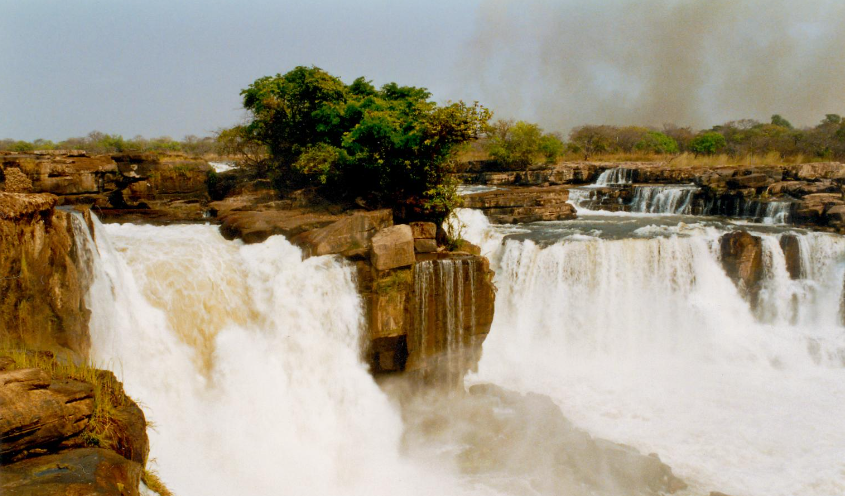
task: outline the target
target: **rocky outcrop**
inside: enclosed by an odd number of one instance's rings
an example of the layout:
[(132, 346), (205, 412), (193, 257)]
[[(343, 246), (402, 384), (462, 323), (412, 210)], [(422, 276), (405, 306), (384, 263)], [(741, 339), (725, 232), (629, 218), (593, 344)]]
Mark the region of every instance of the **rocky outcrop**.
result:
[[(117, 495), (138, 494), (138, 485), (149, 451), (144, 412), (123, 391), (122, 386), (111, 373), (74, 365), (59, 367), (62, 372), (54, 377), (47, 369), (54, 370), (57, 363), (50, 353), (31, 351), (23, 361), (38, 363), (40, 367), (16, 368), (17, 360), (0, 356), (0, 436), (3, 440), (0, 450), (0, 486), (4, 494), (113, 494)], [(85, 381), (72, 377), (87, 377)]]
[(465, 208), (481, 209), (492, 223), (517, 223), (541, 221), (566, 220), (575, 218), (575, 208), (567, 202), (569, 198), (569, 188), (562, 186), (552, 186), (548, 187), (536, 187), (500, 189), (463, 196)]
[(55, 208), (58, 198), (48, 194), (30, 194), (0, 193), (0, 292), (3, 296), (0, 306), (0, 340), (15, 346), (74, 354), (78, 359), (87, 356), (90, 343), (88, 332), (89, 310), (85, 307), (84, 296), (90, 283), (90, 270), (77, 252), (74, 242), (75, 233), (70, 212)]
[(95, 448), (83, 448), (29, 459), (16, 463), (0, 467), (0, 487), (5, 495), (14, 496), (69, 495), (124, 496), (139, 496), (139, 484), (143, 467), (139, 464), (128, 460), (110, 450)]
[(802, 275), (801, 252), (799, 238), (793, 234), (783, 234), (779, 241), (780, 246), (784, 255), (787, 271), (792, 279), (800, 279)]
[(96, 207), (102, 219), (166, 221), (202, 220), (208, 199), (207, 178), (211, 168), (205, 161), (178, 154), (137, 154), (89, 155), (82, 151), (55, 151), (51, 152), (17, 153), (0, 152), (0, 167), (6, 179), (0, 191), (50, 193), (59, 196), (59, 204), (82, 204)]
[(477, 364), (482, 343), (492, 325), (495, 291), (487, 258), (467, 254), (440, 252), (435, 254), (418, 254), (418, 260), (412, 267), (382, 271), (363, 261), (358, 263), (358, 285), (364, 301), (368, 327), (368, 354), (372, 370), (376, 373), (405, 371), (428, 380), (444, 383), (454, 382)]
[(3, 440), (0, 450), (0, 457), (8, 459), (25, 450), (31, 450), (53, 445), (78, 434), (86, 427), (94, 409), (93, 386), (85, 382), (72, 380), (52, 381), (49, 373), (37, 368), (0, 372), (0, 408), (4, 414), (0, 418), (0, 430)]
[(763, 260), (762, 239), (745, 231), (736, 231), (722, 235), (720, 239), (720, 257), (722, 265), (729, 277), (733, 280), (740, 292), (752, 302), (756, 301), (763, 275)]

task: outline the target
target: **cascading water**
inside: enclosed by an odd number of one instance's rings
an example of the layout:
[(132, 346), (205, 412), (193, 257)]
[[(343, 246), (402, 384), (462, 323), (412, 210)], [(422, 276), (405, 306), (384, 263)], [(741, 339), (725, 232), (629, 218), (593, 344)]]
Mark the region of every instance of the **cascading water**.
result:
[[(645, 452), (656, 452), (693, 486), (694, 495), (715, 489), (731, 494), (818, 495), (845, 494), (845, 418), (841, 414), (845, 399), (845, 335), (840, 312), (845, 271), (845, 237), (796, 231), (800, 246), (801, 276), (793, 280), (787, 270), (778, 232), (762, 231), (764, 274), (756, 310), (743, 299), (720, 265), (718, 238), (728, 227), (709, 224), (651, 226), (648, 218), (619, 217), (619, 222), (639, 222), (641, 227), (619, 234), (608, 216), (580, 220), (596, 227), (589, 235), (564, 230), (566, 223), (539, 225), (503, 242), (476, 212), (460, 212), (471, 241), (483, 244), (491, 257), (497, 285), (496, 318), (484, 346), (478, 373), (469, 382), (494, 382), (517, 390), (549, 394), (572, 420), (595, 435), (630, 444)], [(562, 229), (554, 241), (553, 229)]]
[(598, 186), (624, 185), (631, 184), (633, 180), (634, 169), (622, 168), (612, 168), (614, 169), (609, 169), (602, 172), (597, 179), (595, 184)]
[(631, 204), (631, 212), (640, 213), (649, 213), (683, 215), (692, 213), (692, 201), (696, 193), (700, 191), (698, 187), (687, 185), (658, 185), (654, 186), (635, 186), (633, 198)]
[(448, 374), (446, 381), (452, 383), (459, 381), (467, 368), (468, 358), (465, 351), (469, 346), (473, 335), (476, 320), (475, 309), (475, 296), (476, 259), (469, 258), (426, 261), (414, 265), (414, 277), (416, 301), (415, 329), (412, 337), (414, 349), (422, 350), (423, 357), (429, 357), (441, 363), (439, 368)]
[(432, 461), (421, 463), (405, 459), (399, 451), (403, 425), (398, 412), (381, 392), (358, 357), (361, 310), (350, 267), (330, 257), (317, 257), (302, 261), (300, 251), (281, 237), (271, 237), (265, 243), (247, 246), (223, 240), (214, 226), (185, 225), (164, 227), (96, 224), (96, 243), (89, 236), (77, 238), (78, 248), (93, 260), (94, 281), (87, 299), (91, 314), (92, 357), (97, 364), (113, 369), (156, 427), (149, 432), (155, 467), (176, 495), (361, 494), (371, 494), (374, 488), (398, 494), (464, 493), (463, 483), (448, 468)]

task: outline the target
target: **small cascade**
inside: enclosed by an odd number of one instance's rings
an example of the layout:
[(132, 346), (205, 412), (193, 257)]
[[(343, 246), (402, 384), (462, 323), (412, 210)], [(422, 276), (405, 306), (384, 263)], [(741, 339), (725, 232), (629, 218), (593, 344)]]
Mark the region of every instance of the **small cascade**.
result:
[(616, 167), (618, 168), (609, 169), (602, 172), (596, 181), (595, 186), (631, 185), (633, 181), (634, 169), (624, 168)]
[(476, 282), (477, 260), (473, 258), (417, 262), (414, 269), (414, 281), (416, 308), (415, 315), (414, 336), (409, 344), (411, 354), (417, 356), (417, 364), (409, 360), (408, 369), (424, 369), (426, 374), (433, 372), (440, 377), (445, 376), (445, 383), (450, 384), (460, 380), (465, 372), (474, 363), (472, 345), (476, 322)]
[(692, 214), (692, 203), (695, 195), (701, 190), (697, 187), (689, 185), (656, 185), (654, 186), (635, 186), (631, 205), (631, 212), (684, 215)]

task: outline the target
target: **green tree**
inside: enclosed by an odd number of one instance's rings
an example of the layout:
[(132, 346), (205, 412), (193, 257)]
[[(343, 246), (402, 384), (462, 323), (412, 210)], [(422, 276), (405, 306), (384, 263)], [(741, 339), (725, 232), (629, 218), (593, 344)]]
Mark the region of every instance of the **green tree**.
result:
[(665, 134), (657, 131), (648, 131), (634, 147), (635, 150), (660, 154), (673, 154), (678, 153), (679, 150), (677, 142), (673, 139)]
[(775, 113), (771, 118), (771, 124), (777, 126), (783, 127), (789, 129), (794, 129), (791, 123), (780, 115)]
[(690, 143), (690, 149), (696, 155), (700, 154), (711, 155), (721, 151), (726, 145), (726, 141), (725, 136), (720, 133), (711, 131), (712, 132), (703, 132), (696, 136)]
[(9, 150), (15, 152), (30, 152), (36, 149), (32, 143), (24, 141), (17, 141), (9, 147)]
[(460, 102), (440, 106), (430, 100), (430, 94), (426, 89), (389, 83), (378, 89), (362, 77), (348, 85), (318, 67), (298, 67), (285, 74), (258, 79), (242, 92), (244, 106), (251, 114), (251, 120), (245, 125), (220, 134), (225, 140), (241, 144), (258, 143), (266, 149), (266, 172), (280, 189), (316, 185), (328, 196), (337, 200), (361, 198), (371, 205), (392, 207), (398, 217), (443, 220), (457, 200), (456, 189), (448, 175), (455, 168), (451, 156), (454, 148), (479, 136), (486, 128), (491, 112), (477, 104), (470, 105)]
[(570, 138), (571, 142), (577, 145), (580, 150), (584, 153), (585, 160), (595, 153), (610, 152), (614, 147), (615, 138), (617, 129), (615, 127), (606, 125), (585, 125), (573, 129), (570, 134)]

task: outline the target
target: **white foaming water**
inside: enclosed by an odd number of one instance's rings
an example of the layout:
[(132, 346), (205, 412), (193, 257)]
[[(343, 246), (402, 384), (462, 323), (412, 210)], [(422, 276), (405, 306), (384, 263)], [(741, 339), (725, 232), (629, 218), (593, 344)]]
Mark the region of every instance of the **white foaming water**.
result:
[(625, 168), (612, 168), (614, 169), (609, 169), (602, 172), (597, 179), (595, 184), (599, 186), (621, 185), (630, 184), (632, 183), (634, 170)]
[(215, 171), (219, 173), (228, 171), (234, 169), (234, 164), (230, 162), (209, 162), (209, 164)]
[(692, 200), (699, 188), (687, 185), (658, 185), (656, 186), (636, 186), (631, 204), (631, 211), (637, 213), (652, 213), (682, 215), (691, 213)]
[(359, 358), (361, 307), (350, 268), (329, 256), (302, 260), (300, 251), (278, 236), (256, 246), (224, 241), (214, 226), (187, 225), (163, 227), (96, 224), (97, 241), (79, 239), (80, 248), (94, 259), (94, 282), (87, 299), (91, 311), (92, 359), (116, 372), (132, 397), (139, 401), (155, 427), (149, 432), (154, 466), (173, 492), (180, 495), (370, 494), (374, 491), (399, 494), (466, 493), (464, 484), (446, 468), (431, 462), (421, 464), (402, 457), (399, 448), (403, 428), (400, 416), (374, 382)]
[[(740, 495), (845, 495), (845, 332), (840, 321), (845, 238), (824, 234), (799, 234), (804, 277), (791, 281), (776, 234), (763, 235), (765, 276), (758, 309), (754, 312), (722, 270), (718, 258), (719, 229), (681, 226), (672, 234), (646, 238), (606, 239), (576, 236), (542, 248), (531, 241), (508, 240), (491, 254), (498, 289), (495, 322), (485, 343), (478, 372), (471, 380), (550, 395), (573, 421), (594, 435), (633, 445), (644, 452), (655, 452), (700, 494), (713, 490)], [(470, 234), (479, 232), (494, 240), (483, 219), (461, 214)]]

